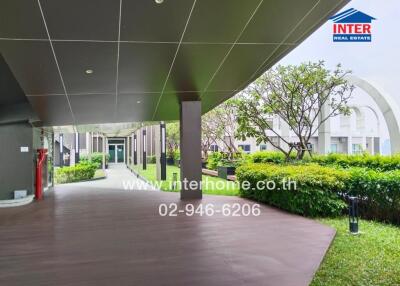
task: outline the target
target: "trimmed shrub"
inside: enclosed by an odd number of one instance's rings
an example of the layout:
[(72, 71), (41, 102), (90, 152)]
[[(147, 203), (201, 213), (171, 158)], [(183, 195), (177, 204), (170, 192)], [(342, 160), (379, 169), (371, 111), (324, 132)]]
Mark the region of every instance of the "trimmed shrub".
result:
[(147, 163), (152, 164), (156, 164), (156, 156), (147, 156)]
[(232, 167), (237, 167), (245, 163), (249, 162), (249, 158), (248, 160), (249, 155), (243, 152), (237, 152), (233, 154), (233, 159), (229, 159), (227, 153), (219, 152), (213, 152), (208, 156), (207, 163), (207, 169), (213, 170), (217, 170), (219, 166)]
[[(97, 168), (101, 168), (103, 160), (103, 153), (99, 152), (95, 152), (90, 155), (90, 156), (86, 154), (81, 155), (80, 158), (80, 162), (84, 163), (87, 162), (95, 163), (97, 167)], [(106, 165), (108, 163), (110, 155), (109, 154), (105, 154)]]
[(207, 169), (213, 170), (217, 170), (217, 167), (221, 164), (223, 159), (224, 159), (224, 154), (221, 152), (213, 152), (208, 156), (207, 165)]
[[(242, 183), (240, 193), (244, 197), (252, 199), (275, 206), (293, 213), (314, 217), (319, 216), (336, 216), (341, 214), (346, 207), (346, 203), (337, 195), (343, 193), (345, 189), (345, 182), (349, 176), (346, 172), (332, 168), (324, 167), (317, 165), (286, 165), (282, 166), (273, 164), (247, 164), (240, 167), (236, 170), (236, 176), (240, 182), (248, 181), (251, 187), (244, 189)], [(258, 186), (260, 181), (267, 182), (273, 182), (275, 188), (271, 189)], [(293, 186), (292, 181), (297, 185)]]
[(358, 155), (336, 154), (333, 153), (328, 155), (315, 155), (307, 160), (317, 163), (321, 165), (336, 165), (344, 168), (355, 167), (368, 168), (383, 171), (400, 170), (400, 156), (399, 154), (391, 156), (374, 155), (366, 154), (368, 153)]
[(98, 167), (96, 163), (82, 162), (74, 166), (70, 166), (59, 168), (56, 170), (56, 174), (55, 178), (56, 182), (60, 184), (63, 183), (78, 182), (77, 181), (89, 180), (93, 178)]
[(349, 195), (355, 196), (359, 198), (359, 207), (360, 215), (365, 218), (400, 224), (400, 170), (395, 171), (381, 172), (363, 168), (351, 168), (347, 171), (349, 172), (349, 177), (345, 182)]
[[(314, 154), (313, 157), (305, 156), (303, 160), (295, 163), (301, 164), (308, 163), (316, 163), (323, 166), (338, 166), (344, 168), (356, 167), (373, 169), (383, 171), (400, 170), (400, 154), (388, 156), (364, 154), (354, 155), (332, 153), (328, 155), (322, 155)], [(274, 163), (278, 164), (282, 163), (286, 163), (284, 154), (282, 152), (274, 151), (259, 151), (254, 153), (250, 157), (250, 161), (254, 163)], [(293, 152), (290, 158), (293, 160), (297, 156)]]
[[(258, 151), (250, 155), (250, 161), (254, 163), (273, 163), (277, 164), (281, 163), (285, 163), (286, 161), (285, 155), (281, 152), (275, 151)], [(296, 154), (294, 152), (290, 155), (290, 159), (294, 159), (296, 158)]]

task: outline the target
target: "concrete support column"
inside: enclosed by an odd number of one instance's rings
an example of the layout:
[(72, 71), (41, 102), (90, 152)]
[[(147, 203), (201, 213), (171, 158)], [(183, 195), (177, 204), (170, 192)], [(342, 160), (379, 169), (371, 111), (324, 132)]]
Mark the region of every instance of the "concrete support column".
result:
[[(319, 154), (328, 154), (330, 151), (331, 137), (330, 118), (328, 118), (325, 122), (321, 124), (318, 130), (318, 150)], [(330, 107), (326, 102), (322, 107), (319, 116), (319, 122), (320, 122), (329, 115), (330, 111)], [(329, 102), (329, 100), (326, 101)]]
[(352, 153), (352, 138), (351, 133), (347, 138), (347, 150), (348, 148), (347, 152), (348, 150), (347, 154), (351, 155)]
[(182, 101), (180, 104), (180, 153), (181, 157), (180, 166), (181, 190), (181, 199), (202, 199), (201, 180), (202, 176), (201, 159), (201, 101)]
[[(279, 118), (281, 131), (281, 136), (288, 142), (290, 142), (290, 128), (289, 126), (283, 119)], [(289, 145), (282, 141), (280, 143), (280, 147), (287, 151), (289, 150)]]
[(363, 152), (368, 151), (367, 144), (367, 140), (366, 136), (362, 136), (362, 150), (365, 151)]
[(371, 139), (371, 145), (370, 147), (371, 151), (371, 155), (375, 155), (375, 138), (373, 137), (369, 138)]

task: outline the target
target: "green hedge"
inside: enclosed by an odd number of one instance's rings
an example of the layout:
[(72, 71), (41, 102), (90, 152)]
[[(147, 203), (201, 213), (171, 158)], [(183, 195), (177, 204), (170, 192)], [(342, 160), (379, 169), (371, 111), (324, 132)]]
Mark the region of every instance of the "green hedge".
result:
[[(313, 164), (292, 165), (264, 164), (251, 163), (238, 168), (236, 172), (239, 181), (250, 181), (251, 190), (241, 190), (241, 195), (255, 200), (273, 205), (291, 212), (307, 216), (331, 216), (340, 214), (342, 210), (346, 209), (345, 196), (349, 195), (358, 197), (360, 214), (363, 218), (371, 219), (400, 224), (400, 170), (383, 172), (365, 168), (354, 167), (343, 169)], [(269, 190), (257, 189), (256, 185), (257, 181), (266, 181), (275, 181), (280, 190)], [(297, 181), (297, 190), (282, 190), (282, 179)]]
[[(240, 194), (245, 197), (269, 204), (294, 213), (312, 217), (321, 216), (336, 216), (341, 214), (346, 207), (346, 203), (337, 195), (345, 191), (345, 186), (344, 182), (348, 176), (346, 172), (327, 167), (323, 167), (316, 165), (302, 165), (296, 166), (286, 165), (282, 166), (273, 164), (247, 164), (240, 167), (236, 170), (237, 177), (240, 182), (246, 181), (250, 183), (250, 188), (247, 189), (241, 188)], [(259, 181), (275, 182), (276, 188), (273, 190), (262, 188), (256, 188)], [(296, 189), (294, 187), (288, 188), (287, 182), (284, 187), (284, 180), (293, 182), (297, 182)]]
[(152, 155), (154, 156), (147, 156), (147, 161), (146, 162), (150, 164), (156, 164), (156, 156)]
[(346, 189), (350, 195), (358, 197), (360, 199), (359, 208), (361, 215), (365, 218), (400, 224), (400, 170), (395, 171), (381, 172), (364, 168), (351, 168), (348, 170), (349, 176), (348, 180), (345, 181)]
[[(307, 155), (300, 163), (316, 163), (320, 165), (327, 166), (335, 165), (344, 168), (356, 167), (367, 168), (383, 171), (400, 170), (400, 154), (391, 156), (373, 155), (368, 154), (352, 155), (332, 153), (328, 155), (321, 155), (315, 154), (311, 157)], [(254, 153), (250, 156), (250, 160), (254, 163), (285, 163), (285, 157), (282, 152), (270, 151), (259, 151)], [(291, 159), (295, 159), (296, 155), (292, 152)]]
[(63, 167), (56, 170), (56, 174), (55, 178), (56, 182), (60, 184), (63, 183), (78, 182), (77, 181), (89, 180), (93, 178), (98, 167), (96, 163), (82, 162), (74, 166)]
[(313, 158), (309, 158), (308, 160), (322, 165), (336, 165), (340, 166), (344, 168), (354, 167), (358, 167), (367, 168), (384, 171), (400, 170), (400, 156), (399, 154), (391, 156), (374, 155), (366, 154), (355, 155), (339, 154), (332, 154), (326, 155), (314, 155)]
[[(96, 164), (97, 166), (97, 168), (101, 168), (103, 160), (103, 153), (99, 152), (95, 152), (90, 155), (90, 156), (86, 154), (81, 155), (80, 158), (80, 162), (91, 162)], [(109, 154), (105, 154), (106, 165), (108, 163), (110, 156)]]
[[(285, 155), (281, 152), (273, 151), (257, 151), (250, 155), (250, 161), (254, 163), (274, 163), (278, 164), (281, 163), (285, 163), (286, 161)], [(290, 156), (291, 159), (295, 159), (297, 154), (293, 152)]]
[(213, 170), (217, 170), (218, 166), (232, 166), (237, 167), (248, 161), (248, 159), (249, 155), (245, 153), (241, 152), (236, 152), (233, 156), (233, 160), (228, 159), (228, 154), (223, 152), (213, 152), (208, 156), (207, 163), (207, 169)]

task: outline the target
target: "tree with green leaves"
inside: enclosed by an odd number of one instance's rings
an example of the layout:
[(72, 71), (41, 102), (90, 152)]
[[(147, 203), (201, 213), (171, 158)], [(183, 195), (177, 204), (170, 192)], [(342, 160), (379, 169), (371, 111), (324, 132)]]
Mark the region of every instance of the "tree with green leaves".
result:
[[(337, 65), (333, 71), (327, 69), (323, 61), (314, 63), (309, 62), (298, 65), (278, 66), (268, 71), (245, 89), (234, 101), (237, 109), (237, 121), (238, 125), (236, 137), (243, 140), (248, 137), (254, 137), (258, 144), (268, 142), (277, 149), (284, 153), (288, 160), (293, 149), (297, 151), (297, 159), (302, 159), (308, 149), (310, 138), (317, 132), (319, 127), (330, 118), (339, 115), (350, 115), (350, 110), (347, 104), (352, 94), (354, 87), (347, 82), (345, 76), (352, 72), (342, 70), (341, 65)], [(290, 142), (279, 132), (272, 127), (271, 120), (273, 116), (279, 117), (295, 134), (297, 142)], [(271, 139), (270, 133), (279, 138), (281, 142), (286, 143), (286, 147)], [(329, 112), (323, 112), (324, 107)]]
[(212, 144), (216, 144), (221, 151), (223, 149), (226, 153), (227, 157), (231, 160), (234, 158), (234, 154), (238, 152), (234, 142), (236, 127), (236, 108), (232, 101), (229, 100), (224, 102), (215, 108), (210, 111), (202, 117), (202, 131), (203, 153), (207, 153), (206, 152)]
[(167, 157), (170, 158), (174, 158), (176, 152), (179, 148), (180, 140), (180, 127), (178, 122), (173, 122), (171, 123), (167, 123), (166, 126), (166, 137), (167, 153)]

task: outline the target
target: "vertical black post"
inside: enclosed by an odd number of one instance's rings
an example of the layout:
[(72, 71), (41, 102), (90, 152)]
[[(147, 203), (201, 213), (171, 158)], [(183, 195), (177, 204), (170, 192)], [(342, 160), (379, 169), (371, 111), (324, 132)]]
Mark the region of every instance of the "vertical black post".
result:
[(54, 167), (55, 162), (55, 158), (56, 154), (55, 149), (55, 137), (54, 130), (51, 134), (52, 149), (50, 150), (52, 151), (51, 156), (51, 168), (52, 166), (51, 179), (52, 185), (54, 188), (55, 182), (55, 165)]
[(202, 199), (201, 181), (202, 177), (201, 140), (201, 101), (182, 101), (180, 104), (180, 148), (181, 162), (180, 160), (181, 199)]
[(134, 161), (134, 165), (137, 165), (137, 136), (138, 135), (134, 134), (134, 140), (133, 144), (134, 150), (134, 155), (133, 159)]
[(79, 148), (80, 150), (79, 134), (77, 131), (75, 134), (75, 164), (79, 163), (80, 156), (80, 152)]
[(64, 163), (63, 145), (63, 135), (64, 134), (60, 133), (59, 136), (60, 154), (59, 152), (60, 163), (60, 167), (63, 167)]
[(143, 129), (142, 136), (143, 134), (143, 156), (142, 160), (143, 166), (143, 170), (146, 170), (147, 168), (147, 160), (146, 156), (147, 142), (146, 133), (146, 129)]
[(356, 197), (349, 197), (349, 231), (353, 234), (357, 234), (359, 230), (359, 226), (358, 225), (359, 221), (358, 208), (358, 198)]
[(160, 132), (161, 150), (160, 155), (161, 173), (161, 180), (166, 180), (166, 124), (163, 122), (161, 122), (160, 127)]

